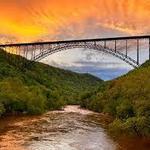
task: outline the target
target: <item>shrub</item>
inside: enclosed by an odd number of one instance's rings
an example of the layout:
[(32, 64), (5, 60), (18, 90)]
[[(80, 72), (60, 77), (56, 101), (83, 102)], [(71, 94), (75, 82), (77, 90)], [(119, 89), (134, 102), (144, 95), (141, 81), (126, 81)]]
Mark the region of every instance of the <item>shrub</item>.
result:
[(1, 102), (0, 104), (0, 116), (4, 114), (5, 110), (4, 106)]
[(134, 110), (132, 104), (127, 101), (129, 100), (124, 100), (120, 105), (116, 107), (116, 117), (118, 117), (120, 119), (126, 119), (130, 117), (133, 117), (134, 115)]

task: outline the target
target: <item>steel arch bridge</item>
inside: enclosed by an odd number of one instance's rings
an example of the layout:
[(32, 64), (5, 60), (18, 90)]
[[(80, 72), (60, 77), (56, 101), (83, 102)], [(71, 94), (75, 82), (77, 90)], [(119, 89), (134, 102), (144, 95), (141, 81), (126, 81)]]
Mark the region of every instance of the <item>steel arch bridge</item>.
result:
[[(23, 43), (10, 44), (6, 44), (0, 45), (0, 48), (10, 53), (16, 54), (26, 58), (32, 61), (38, 61), (54, 53), (65, 50), (69, 49), (78, 48), (90, 49), (95, 50), (109, 54), (114, 56), (122, 60), (135, 68), (139, 66), (140, 66), (140, 48), (141, 40), (146, 40), (148, 43), (148, 51), (149, 61), (150, 59), (150, 35), (146, 35), (144, 36), (139, 36), (119, 37), (110, 38), (92, 39), (72, 40), (67, 41), (63, 41), (45, 42)], [(136, 59), (132, 58), (128, 53), (129, 49), (130, 49), (131, 45), (135, 47), (133, 48), (136, 49)]]

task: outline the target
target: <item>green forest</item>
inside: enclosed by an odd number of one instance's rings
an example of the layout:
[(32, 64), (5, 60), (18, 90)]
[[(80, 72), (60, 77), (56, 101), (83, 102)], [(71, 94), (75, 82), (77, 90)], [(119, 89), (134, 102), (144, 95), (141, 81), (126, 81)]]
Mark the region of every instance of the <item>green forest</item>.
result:
[(150, 61), (148, 61), (138, 68), (121, 77), (118, 78), (111, 81), (103, 82), (95, 92), (89, 92), (83, 95), (82, 97), (81, 106), (85, 108), (93, 110), (97, 112), (109, 114), (114, 118), (112, 122), (109, 125), (109, 132), (118, 135), (128, 134), (126, 135), (150, 136)]
[(103, 81), (99, 79), (88, 74), (79, 74), (49, 66), (41, 63), (29, 61), (22, 57), (15, 55), (9, 54), (0, 49), (0, 115), (21, 113), (34, 114), (41, 114), (49, 110), (61, 109), (67, 104), (79, 104), (80, 98), (83, 93), (89, 91), (94, 91), (99, 85)]
[(87, 74), (80, 74), (65, 70), (53, 67), (42, 63), (36, 62), (32, 62), (20, 56), (15, 55), (7, 53), (0, 49), (0, 117), (9, 114), (16, 114), (21, 113), (34, 115), (43, 113), (50, 110), (57, 110), (62, 109), (65, 105), (72, 104), (80, 104), (84, 108), (92, 110), (100, 113), (107, 114), (113, 117), (112, 121), (108, 126), (110, 133), (118, 135), (123, 134), (143, 136), (150, 136), (150, 61), (148, 61), (138, 68), (130, 72), (123, 76), (113, 80), (104, 82), (104, 81), (91, 75)]

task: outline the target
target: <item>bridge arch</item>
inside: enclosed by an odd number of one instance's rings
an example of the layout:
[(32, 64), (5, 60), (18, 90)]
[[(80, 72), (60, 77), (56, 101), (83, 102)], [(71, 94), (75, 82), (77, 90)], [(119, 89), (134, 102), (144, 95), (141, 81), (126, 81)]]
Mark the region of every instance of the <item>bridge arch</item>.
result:
[[(139, 67), (140, 65), (141, 56), (140, 52), (141, 46), (141, 40), (144, 40), (148, 42), (148, 58), (150, 61), (150, 35), (144, 35), (142, 36), (138, 36), (118, 37), (107, 38), (91, 39), (84, 39), (76, 40), (56, 41), (37, 42), (27, 43), (16, 43), (4, 44), (0, 44), (0, 48), (9, 53), (13, 53), (14, 54), (19, 55), (33, 61), (37, 61), (41, 59), (59, 51), (76, 48), (82, 48), (95, 50), (106, 53), (106, 54), (110, 54), (122, 60), (135, 68)], [(131, 57), (128, 53), (130, 46), (134, 46), (134, 50), (136, 51), (136, 55), (135, 53), (136, 58), (131, 58)], [(120, 48), (125, 50), (126, 55), (123, 52), (119, 51)], [(108, 42), (111, 42), (111, 46), (110, 44), (108, 48)], [(124, 42), (121, 45), (120, 42)], [(109, 48), (112, 47), (114, 48)]]
[(123, 53), (113, 49), (106, 47), (105, 47), (100, 44), (94, 43), (89, 43), (91, 42), (87, 43), (86, 42), (82, 43), (75, 43), (63, 44), (59, 44), (50, 48), (47, 49), (34, 56), (32, 59), (32, 61), (39, 61), (48, 56), (58, 52), (71, 49), (80, 48), (95, 50), (101, 52), (105, 52), (103, 53), (109, 54), (120, 59), (133, 67), (136, 68), (138, 67), (138, 65), (136, 61), (130, 57), (124, 54)]

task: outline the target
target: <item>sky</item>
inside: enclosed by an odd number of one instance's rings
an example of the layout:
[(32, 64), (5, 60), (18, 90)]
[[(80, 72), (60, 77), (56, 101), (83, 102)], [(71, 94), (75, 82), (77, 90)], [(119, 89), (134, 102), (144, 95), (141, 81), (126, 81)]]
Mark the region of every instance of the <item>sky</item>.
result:
[[(0, 43), (32, 42), (39, 41), (69, 40), (72, 39), (94, 38), (111, 37), (120, 36), (135, 35), (150, 34), (150, 0), (0, 0)], [(107, 80), (114, 78), (122, 74), (127, 72), (132, 69), (132, 68), (116, 58), (104, 54), (82, 49), (80, 50), (69, 50), (65, 52), (61, 52), (50, 56), (41, 61), (52, 65), (79, 72), (88, 72)]]

